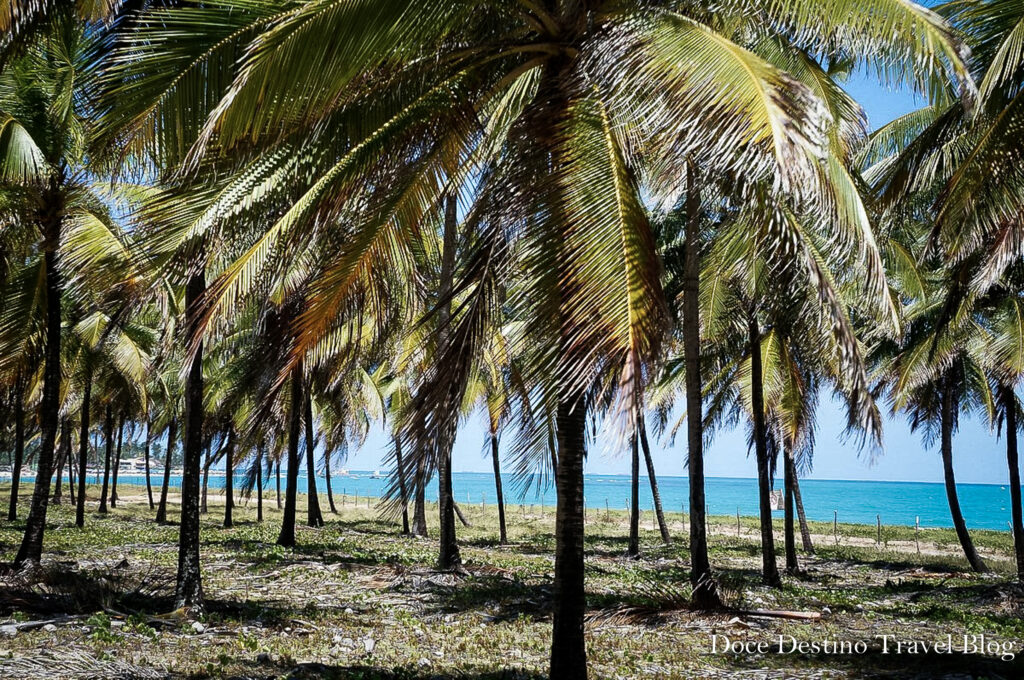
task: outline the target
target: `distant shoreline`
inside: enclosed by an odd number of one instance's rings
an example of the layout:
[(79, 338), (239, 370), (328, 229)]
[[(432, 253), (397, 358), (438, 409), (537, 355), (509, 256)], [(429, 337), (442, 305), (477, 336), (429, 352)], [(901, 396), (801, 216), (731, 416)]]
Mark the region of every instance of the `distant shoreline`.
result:
[[(884, 525), (912, 527), (919, 523), (922, 528), (952, 528), (944, 485), (926, 482), (804, 479), (800, 483), (807, 518), (812, 521), (872, 525), (879, 521)], [(958, 484), (959, 499), (969, 528), (1008, 532), (1010, 495), (1008, 485)], [(758, 517), (757, 479), (737, 477), (708, 477), (706, 481), (707, 513), (713, 515)], [(584, 496), (588, 510), (628, 509), (631, 486), (628, 475), (587, 474)], [(379, 498), (387, 492), (388, 480), (369, 471), (349, 470), (347, 475), (334, 473), (331, 480), (334, 497)], [(496, 498), (493, 473), (459, 472), (454, 474), (455, 501), (467, 505), (493, 505)], [(506, 501), (510, 504), (553, 508), (557, 501), (553, 487), (534, 484), (527, 486), (510, 475), (503, 475)], [(666, 513), (689, 512), (689, 491), (688, 477), (658, 476), (661, 500)], [(144, 473), (119, 473), (119, 486), (146, 486)], [(645, 478), (640, 486), (640, 507), (645, 514), (653, 510), (653, 500)], [(225, 484), (226, 475), (211, 472), (208, 482), (211, 492), (218, 494)], [(155, 493), (159, 492), (163, 471), (154, 469), (150, 474)], [(264, 492), (273, 495), (276, 484), (275, 476), (264, 478)], [(235, 476), (234, 489), (240, 494), (246, 477), (240, 470)], [(321, 497), (326, 497), (326, 480), (318, 474), (317, 485)], [(427, 500), (436, 500), (436, 481), (427, 488)], [(180, 486), (180, 476), (172, 473), (169, 486), (176, 491)], [(101, 476), (90, 472), (88, 479), (90, 485), (99, 484)], [(304, 470), (299, 470), (300, 490), (306, 487)], [(779, 519), (783, 512), (775, 510), (772, 514)], [(775, 479), (775, 488), (779, 489), (782, 479)], [(25, 477), (23, 483), (32, 483), (31, 477)]]
[[(859, 483), (906, 484), (944, 486), (943, 481), (899, 480), (882, 480), (859, 478), (849, 479), (801, 477), (799, 482)], [(374, 474), (374, 470), (354, 470), (349, 470), (350, 475), (342, 475), (338, 473), (332, 473), (332, 479), (344, 479), (348, 476), (359, 478), (369, 478)], [(1004, 488), (1008, 486), (1008, 482), (993, 483), (965, 482), (958, 482), (956, 487), (991, 487)], [(705, 480), (757, 481), (755, 476), (705, 476)], [(621, 479), (629, 479), (631, 475), (622, 473), (585, 473), (585, 477), (603, 477)], [(452, 474), (478, 475), (490, 478), (494, 472), (486, 471), (464, 471), (454, 470)], [(658, 473), (657, 480), (689, 480), (688, 475), (674, 475)], [(154, 482), (162, 476), (162, 465), (154, 465), (150, 472)], [(210, 468), (210, 476), (224, 477), (225, 473), (224, 468)], [(12, 477), (10, 471), (0, 471), (0, 480), (8, 480)], [(514, 472), (504, 469), (501, 475), (511, 477)], [(133, 471), (129, 474), (136, 476), (144, 475), (144, 471)], [(646, 481), (646, 473), (642, 471), (640, 477)], [(35, 475), (33, 470), (29, 469), (25, 471)], [(124, 475), (126, 471), (122, 470), (118, 475)], [(90, 470), (88, 475), (92, 476), (94, 470)], [(304, 471), (300, 470), (299, 475), (304, 476)], [(288, 469), (283, 466), (282, 474)], [(22, 477), (26, 481), (32, 478)], [(171, 474), (181, 474), (177, 471)]]

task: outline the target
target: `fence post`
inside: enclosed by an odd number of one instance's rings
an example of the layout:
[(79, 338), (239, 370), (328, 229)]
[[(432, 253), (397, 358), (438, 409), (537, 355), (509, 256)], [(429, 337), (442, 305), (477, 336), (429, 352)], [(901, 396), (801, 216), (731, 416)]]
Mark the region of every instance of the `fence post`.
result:
[(737, 506), (736, 515), (737, 536), (740, 536), (741, 532), (740, 513), (740, 508), (738, 507)]
[(876, 546), (881, 546), (881, 529), (880, 514), (876, 514), (877, 535), (876, 536)]
[(919, 516), (916, 516), (915, 521), (915, 542), (918, 556), (920, 555), (919, 532), (920, 525), (920, 521)]
[(834, 510), (834, 539), (836, 546), (839, 543), (838, 538), (838, 529), (837, 510)]

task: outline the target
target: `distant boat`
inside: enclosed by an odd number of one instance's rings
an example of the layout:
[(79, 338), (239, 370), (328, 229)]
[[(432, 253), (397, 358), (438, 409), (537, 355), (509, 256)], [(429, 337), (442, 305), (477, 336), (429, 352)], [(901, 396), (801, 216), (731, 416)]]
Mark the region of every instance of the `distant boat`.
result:
[(382, 479), (386, 476), (382, 474), (380, 470), (375, 470), (373, 474), (372, 474), (370, 478), (373, 479)]

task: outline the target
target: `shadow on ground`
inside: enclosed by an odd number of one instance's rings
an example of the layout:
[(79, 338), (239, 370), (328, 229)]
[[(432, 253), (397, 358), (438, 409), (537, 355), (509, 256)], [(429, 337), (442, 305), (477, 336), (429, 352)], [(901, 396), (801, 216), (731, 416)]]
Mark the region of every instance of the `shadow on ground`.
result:
[(332, 666), (321, 664), (303, 664), (289, 671), (286, 677), (290, 680), (421, 680), (440, 680), (444, 678), (463, 680), (546, 680), (548, 676), (515, 669), (508, 669), (497, 672), (442, 674), (430, 671), (429, 667), (402, 667), (391, 669), (386, 669), (368, 666)]
[[(815, 677), (828, 677), (828, 670), (843, 673), (842, 677), (857, 678), (876, 678), (925, 680), (932, 678), (947, 680), (987, 679), (994, 680), (1024, 677), (1024, 658), (1018, 657), (1012, 660), (1003, 661), (976, 654), (966, 654), (962, 652), (944, 653), (896, 654), (890, 644), (889, 653), (885, 653), (880, 643), (872, 643), (866, 653), (845, 655), (835, 654), (784, 655), (772, 654), (768, 658), (787, 668), (826, 673)], [(745, 676), (757, 670), (765, 671), (765, 658), (737, 656), (730, 658), (731, 668)]]

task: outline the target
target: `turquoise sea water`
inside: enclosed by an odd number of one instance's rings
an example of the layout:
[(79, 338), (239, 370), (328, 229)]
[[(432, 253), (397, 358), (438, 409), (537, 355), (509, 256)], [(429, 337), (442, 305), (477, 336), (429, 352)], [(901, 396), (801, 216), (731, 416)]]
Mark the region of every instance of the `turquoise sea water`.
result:
[[(831, 522), (836, 510), (840, 522), (874, 524), (878, 514), (883, 524), (912, 526), (918, 516), (922, 527), (951, 527), (944, 486), (939, 483), (812, 480), (802, 480), (800, 484), (808, 519)], [(1010, 517), (1009, 486), (1002, 485), (960, 484), (957, 490), (968, 527), (980, 529), (1007, 530)], [(758, 511), (756, 479), (743, 478), (707, 478), (706, 483), (707, 504), (710, 514), (756, 516)], [(613, 509), (626, 509), (629, 495), (629, 477), (622, 475), (585, 475), (585, 495), (588, 507), (603, 510), (606, 504)], [(496, 498), (493, 475), (484, 473), (456, 472), (453, 477), (454, 492), (458, 503), (493, 503)], [(386, 486), (386, 479), (371, 479), (369, 471), (350, 471), (350, 476), (335, 475), (332, 480), (335, 494), (378, 497)], [(664, 476), (658, 479), (665, 512), (679, 513), (688, 505), (688, 478)], [(532, 486), (522, 494), (509, 479), (505, 479), (506, 503), (544, 504), (549, 507), (555, 504), (555, 489)], [(653, 508), (648, 480), (640, 479), (642, 509)], [(145, 476), (121, 474), (119, 483), (145, 485)], [(222, 476), (210, 475), (210, 488), (221, 488), (226, 478)], [(152, 481), (154, 487), (159, 488), (162, 470), (153, 470)], [(264, 490), (273, 491), (275, 482), (273, 477), (265, 481)], [(300, 473), (299, 490), (306, 491), (306, 477)], [(436, 484), (428, 490), (428, 500), (436, 499)], [(324, 493), (324, 479), (318, 477), (318, 489)], [(171, 485), (178, 486), (181, 479), (172, 476)], [(781, 487), (781, 480), (776, 480), (776, 488)], [(236, 490), (241, 484), (240, 477), (236, 482)]]

